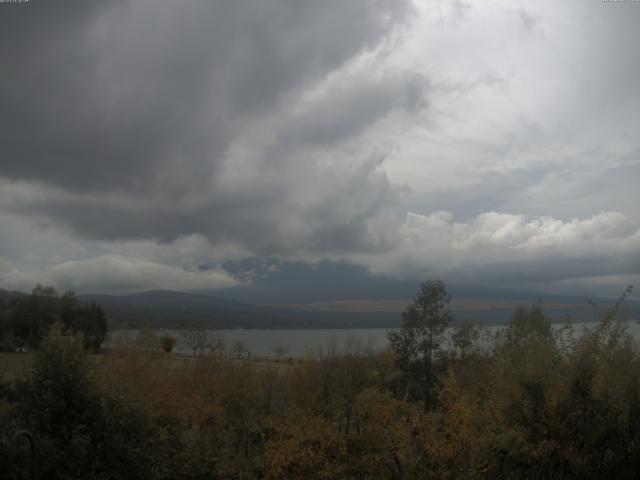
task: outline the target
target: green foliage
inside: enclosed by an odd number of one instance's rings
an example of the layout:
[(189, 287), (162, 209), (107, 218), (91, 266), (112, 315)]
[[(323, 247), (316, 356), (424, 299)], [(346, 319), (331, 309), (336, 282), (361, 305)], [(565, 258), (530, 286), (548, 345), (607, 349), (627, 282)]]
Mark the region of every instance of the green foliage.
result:
[(464, 358), (471, 354), (474, 346), (479, 338), (480, 332), (471, 322), (467, 321), (459, 324), (454, 327), (451, 337), (451, 341), (454, 352), (461, 358)]
[(150, 353), (156, 352), (161, 346), (160, 340), (157, 335), (155, 331), (149, 326), (145, 326), (137, 332), (135, 340), (135, 345), (138, 350)]
[(168, 354), (172, 352), (175, 347), (177, 341), (175, 337), (169, 336), (161, 336), (160, 339), (160, 346), (163, 351)]
[(146, 413), (133, 403), (122, 401), (99, 390), (83, 349), (82, 340), (77, 337), (50, 335), (44, 339), (38, 352), (28, 381), (19, 387), (18, 413), (29, 428), (38, 436), (44, 462), (43, 469), (44, 477), (57, 479), (114, 478), (150, 478), (154, 466), (147, 457), (154, 436)]
[(403, 322), (399, 332), (389, 332), (388, 338), (397, 356), (397, 363), (404, 376), (407, 390), (411, 397), (422, 399), (427, 409), (432, 406), (434, 399), (433, 390), (436, 378), (435, 371), (435, 362), (441, 353), (444, 332), (451, 322), (452, 316), (448, 306), (450, 298), (442, 281), (436, 280), (430, 280), (423, 283), (413, 304), (407, 307), (403, 315)]
[(70, 290), (60, 297), (54, 288), (37, 285), (29, 296), (15, 297), (5, 304), (0, 306), (0, 333), (3, 341), (9, 349), (17, 348), (21, 350), (25, 348), (37, 349), (51, 327), (56, 323), (60, 323), (63, 329), (73, 334), (82, 333), (84, 340), (84, 348), (98, 351), (106, 338), (107, 332), (107, 321), (102, 309), (93, 303), (86, 305), (79, 302), (75, 294)]
[(553, 336), (552, 332), (551, 321), (545, 314), (541, 304), (528, 306), (521, 305), (517, 307), (514, 313), (506, 331), (506, 344), (513, 347), (517, 348), (523, 345), (532, 339), (551, 340)]

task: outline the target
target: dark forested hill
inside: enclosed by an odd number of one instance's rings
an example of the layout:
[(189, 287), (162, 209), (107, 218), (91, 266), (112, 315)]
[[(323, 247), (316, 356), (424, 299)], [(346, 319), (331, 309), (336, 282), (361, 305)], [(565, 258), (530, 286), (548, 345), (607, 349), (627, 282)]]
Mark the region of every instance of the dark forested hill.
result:
[[(147, 325), (157, 328), (179, 328), (195, 325), (210, 328), (388, 328), (400, 326), (402, 312), (411, 299), (408, 294), (406, 299), (389, 297), (349, 299), (320, 302), (295, 302), (270, 305), (260, 305), (207, 294), (184, 293), (172, 291), (150, 291), (133, 294), (123, 295), (88, 294), (78, 296), (82, 302), (93, 302), (102, 307), (108, 318), (111, 328), (136, 328)], [(507, 324), (516, 305), (536, 303), (541, 301), (545, 310), (554, 321), (563, 321), (569, 316), (576, 322), (597, 320), (597, 312), (585, 301), (584, 297), (551, 295), (478, 287), (453, 285), (451, 289), (453, 300), (451, 306), (455, 322), (469, 320), (479, 325)], [(628, 319), (636, 320), (640, 312), (640, 302), (628, 299), (625, 303)], [(14, 291), (0, 290), (0, 298), (6, 301), (13, 297), (26, 294)], [(602, 305), (610, 304), (612, 300), (597, 300)]]
[[(106, 312), (112, 327), (126, 326), (132, 328), (148, 324), (155, 327), (176, 328), (195, 324), (212, 328), (356, 328), (395, 327), (400, 324), (402, 311), (411, 300), (390, 300), (366, 299), (294, 304), (268, 305), (258, 305), (206, 295), (168, 291), (153, 291), (121, 296), (101, 295), (80, 295), (81, 300), (99, 304)], [(548, 296), (542, 297), (533, 293), (513, 292), (509, 295), (499, 295), (504, 292), (490, 290), (484, 291), (476, 289), (454, 297), (451, 305), (455, 321), (469, 320), (478, 324), (506, 324), (517, 304), (529, 304), (541, 301), (545, 310), (554, 321), (563, 321), (568, 317), (577, 322), (597, 320), (597, 313), (582, 297)], [(628, 318), (635, 319), (640, 311), (639, 302), (627, 301)], [(602, 305), (607, 305), (611, 300), (601, 300)]]
[(288, 312), (283, 313), (274, 308), (262, 307), (236, 301), (218, 298), (213, 296), (169, 291), (151, 291), (119, 296), (97, 294), (80, 296), (81, 300), (94, 302), (103, 307), (113, 327), (125, 326), (133, 328), (145, 325), (156, 327), (176, 328), (189, 325), (197, 325), (212, 328), (261, 328), (295, 327), (294, 323), (303, 321)]
[(26, 294), (22, 292), (5, 290), (1, 289), (0, 290), (0, 299), (7, 301), (8, 300), (15, 297), (25, 296)]

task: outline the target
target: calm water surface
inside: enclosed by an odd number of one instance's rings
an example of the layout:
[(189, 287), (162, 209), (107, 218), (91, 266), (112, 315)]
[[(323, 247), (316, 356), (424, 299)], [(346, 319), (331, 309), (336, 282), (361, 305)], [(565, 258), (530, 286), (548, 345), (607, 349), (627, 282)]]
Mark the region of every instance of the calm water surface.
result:
[[(388, 345), (387, 332), (394, 329), (373, 328), (375, 329), (227, 329), (207, 331), (209, 336), (212, 340), (219, 338), (223, 340), (226, 350), (231, 352), (236, 342), (242, 342), (247, 352), (253, 355), (261, 357), (275, 357), (277, 347), (282, 347), (285, 352), (284, 356), (302, 357), (309, 353), (325, 352), (330, 349), (336, 349), (339, 353), (371, 350), (376, 351), (381, 351)], [(156, 334), (174, 336), (177, 340), (176, 353), (191, 354), (190, 349), (185, 343), (179, 330), (157, 330)], [(112, 332), (110, 342), (116, 343), (126, 338), (134, 340), (138, 331), (132, 330), (119, 330)], [(484, 327), (480, 343), (489, 344), (491, 336), (498, 330), (503, 329), (503, 326)], [(628, 323), (628, 329), (636, 341), (640, 341), (640, 324), (634, 321)], [(579, 335), (585, 327), (593, 327), (595, 323), (574, 324), (575, 335)], [(563, 324), (555, 324), (553, 328), (563, 328)]]

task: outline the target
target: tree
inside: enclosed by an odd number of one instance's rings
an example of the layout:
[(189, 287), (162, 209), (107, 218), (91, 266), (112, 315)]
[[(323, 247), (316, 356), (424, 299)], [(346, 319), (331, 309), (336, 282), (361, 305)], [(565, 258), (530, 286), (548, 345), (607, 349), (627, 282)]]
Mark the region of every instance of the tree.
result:
[(266, 479), (299, 479), (318, 478), (322, 479), (345, 478), (344, 471), (345, 460), (347, 456), (345, 440), (333, 426), (320, 415), (311, 415), (307, 412), (295, 409), (284, 416), (273, 418), (273, 433), (265, 446), (265, 453)]
[(281, 356), (285, 355), (287, 353), (287, 349), (285, 345), (278, 344), (273, 347), (273, 351), (276, 355), (276, 359), (279, 360)]
[(247, 350), (245, 343), (243, 340), (237, 340), (233, 345), (233, 351), (236, 355), (238, 359), (242, 358), (243, 355)]
[(221, 334), (217, 333), (213, 337), (213, 339), (209, 343), (209, 347), (212, 355), (217, 358), (221, 358), (224, 357), (224, 353), (226, 345), (226, 343), (224, 338)]
[(550, 319), (545, 313), (541, 304), (535, 304), (528, 307), (524, 305), (518, 305), (515, 310), (506, 331), (506, 342), (517, 347), (521, 346), (525, 342), (533, 338), (553, 340), (553, 332)]
[(107, 335), (107, 319), (101, 307), (92, 303), (88, 305), (80, 303), (73, 291), (68, 291), (60, 297), (53, 287), (42, 286), (38, 284), (29, 296), (19, 297), (12, 300), (11, 312), (8, 318), (8, 326), (18, 347), (38, 348), (40, 341), (47, 333), (51, 326), (59, 322), (64, 330), (72, 334), (83, 333), (85, 349), (99, 350)]
[(479, 336), (479, 331), (471, 322), (467, 321), (461, 323), (455, 327), (451, 336), (451, 340), (452, 346), (456, 354), (461, 358), (465, 358), (471, 352), (473, 347)]
[(0, 351), (10, 348), (11, 331), (9, 323), (9, 311), (5, 301), (1, 296), (0, 298)]
[(59, 320), (58, 295), (56, 291), (53, 287), (44, 287), (39, 284), (32, 291), (31, 295), (16, 299), (9, 321), (10, 327), (13, 333), (18, 347), (22, 350), (25, 346), (33, 349), (38, 348), (40, 342), (47, 332), (49, 327)]
[(157, 451), (158, 436), (154, 434), (149, 416), (141, 405), (106, 390), (101, 390), (85, 352), (81, 337), (61, 336), (50, 330), (48, 336), (44, 337), (36, 354), (27, 379), (19, 385), (16, 415), (37, 436), (42, 460), (43, 478), (69, 479), (150, 478), (154, 466), (152, 453)]
[(84, 345), (85, 349), (92, 349), (97, 352), (101, 349), (102, 343), (106, 340), (108, 328), (105, 314), (101, 307), (93, 303), (87, 305), (83, 305), (80, 309), (80, 314), (78, 320), (78, 329), (84, 336)]
[(452, 316), (448, 306), (450, 298), (443, 282), (439, 280), (428, 280), (422, 284), (413, 304), (408, 306), (403, 315), (403, 322), (400, 330), (388, 334), (389, 341), (397, 356), (397, 365), (403, 373), (406, 386), (410, 395), (422, 399), (426, 410), (432, 407), (434, 398), (433, 387), (435, 382), (434, 363), (440, 354), (444, 331), (451, 322)]
[(210, 344), (210, 340), (207, 331), (201, 328), (197, 327), (192, 327), (181, 331), (181, 335), (183, 338), (185, 343), (192, 351), (194, 357), (198, 354), (202, 355), (206, 348), (208, 348)]
[(176, 344), (176, 338), (171, 336), (163, 336), (161, 337), (160, 338), (160, 346), (163, 351), (168, 354), (172, 352)]
[(138, 331), (135, 339), (136, 347), (140, 350), (151, 353), (156, 351), (160, 346), (160, 342), (156, 333), (151, 327), (147, 325)]

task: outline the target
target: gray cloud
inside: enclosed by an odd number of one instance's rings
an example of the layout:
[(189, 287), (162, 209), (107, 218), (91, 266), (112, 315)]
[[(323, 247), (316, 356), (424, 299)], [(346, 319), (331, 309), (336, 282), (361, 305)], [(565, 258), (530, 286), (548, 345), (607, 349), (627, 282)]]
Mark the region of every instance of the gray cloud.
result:
[(55, 285), (62, 289), (71, 289), (82, 293), (99, 292), (118, 294), (148, 290), (186, 290), (217, 289), (231, 287), (239, 284), (238, 280), (218, 268), (205, 271), (187, 271), (181, 268), (115, 255), (110, 255), (84, 260), (63, 262), (45, 269), (33, 272), (11, 269), (3, 273), (0, 277), (2, 283), (28, 292), (36, 283)]
[[(362, 255), (359, 260), (374, 272), (404, 278), (422, 278), (426, 275), (466, 282), (481, 282), (544, 289), (555, 283), (567, 288), (567, 279), (588, 278), (595, 284), (598, 278), (636, 278), (640, 265), (640, 228), (623, 215), (615, 212), (604, 212), (585, 219), (573, 219), (566, 221), (551, 217), (529, 217), (521, 215), (490, 212), (479, 215), (467, 222), (458, 222), (450, 212), (436, 212), (429, 215), (410, 213), (398, 230), (402, 240), (397, 248), (385, 254), (372, 256)], [(576, 286), (584, 286), (585, 282), (576, 282)]]
[(407, 17), (407, 2), (294, 2), (274, 0), (250, 3), (125, 1), (75, 2), (64, 7), (38, 0), (23, 8), (4, 8), (0, 20), (0, 59), (13, 67), (3, 74), (0, 107), (3, 113), (0, 137), (8, 162), (3, 162), (2, 175), (16, 179), (42, 179), (74, 191), (100, 190), (147, 194), (166, 189), (177, 196), (209, 180), (226, 149), (246, 120), (268, 111), (289, 94), (322, 77), (362, 51), (377, 46), (391, 26)]
[[(407, 20), (412, 10), (409, 2), (290, 2), (277, 0), (248, 3), (140, 1), (84, 2), (63, 8), (35, 0), (26, 8), (9, 10), (0, 20), (0, 59), (16, 66), (4, 77), (0, 103), (0, 140), (5, 158), (0, 173), (5, 179), (4, 207), (26, 215), (37, 214), (60, 221), (79, 235), (97, 239), (156, 238), (167, 242), (183, 234), (202, 233), (214, 241), (234, 241), (247, 244), (261, 253), (280, 253), (290, 243), (313, 236), (319, 248), (330, 248), (331, 237), (345, 248), (357, 246), (362, 224), (380, 202), (378, 194), (368, 194), (368, 190), (384, 193), (387, 184), (356, 165), (350, 173), (336, 168), (319, 171), (312, 147), (352, 138), (393, 110), (411, 110), (423, 102), (421, 79), (411, 74), (379, 72), (376, 79), (340, 71), (347, 62), (378, 47), (395, 26)], [(364, 192), (371, 200), (354, 198), (351, 211), (334, 204), (342, 213), (336, 217), (325, 213), (333, 208), (310, 203), (307, 211), (293, 198), (302, 183), (326, 186), (315, 204), (350, 193), (331, 189), (335, 177), (352, 176), (340, 187)], [(243, 167), (240, 177), (226, 171), (236, 160), (228, 149), (251, 148), (251, 128), (270, 129), (273, 122), (280, 128)], [(316, 92), (311, 106), (304, 103), (312, 88), (331, 92)], [(277, 171), (272, 180), (263, 175), (268, 170)], [(326, 79), (329, 74), (340, 77), (338, 82)], [(322, 233), (337, 228), (341, 235)]]
[[(636, 54), (640, 9), (634, 4), (544, 1), (503, 7), (468, 2), (355, 0), (346, 2), (267, 0), (239, 2), (124, 0), (53, 2), (33, 0), (25, 4), (0, 4), (0, 61), (6, 66), (0, 79), (0, 223), (0, 288), (42, 277), (69, 285), (74, 275), (100, 290), (100, 271), (104, 271), (104, 289), (158, 287), (153, 278), (159, 271), (179, 289), (224, 287), (236, 280), (214, 267), (226, 260), (265, 256), (311, 262), (328, 259), (358, 262), (377, 274), (417, 278), (430, 274), (467, 281), (567, 288), (569, 283), (603, 285), (639, 275), (637, 232), (640, 227), (637, 190), (640, 162), (636, 124), (640, 63)], [(139, 266), (139, 279), (128, 279), (127, 262)], [(217, 276), (199, 275), (201, 266), (213, 266)], [(609, 235), (598, 239), (593, 227)]]

